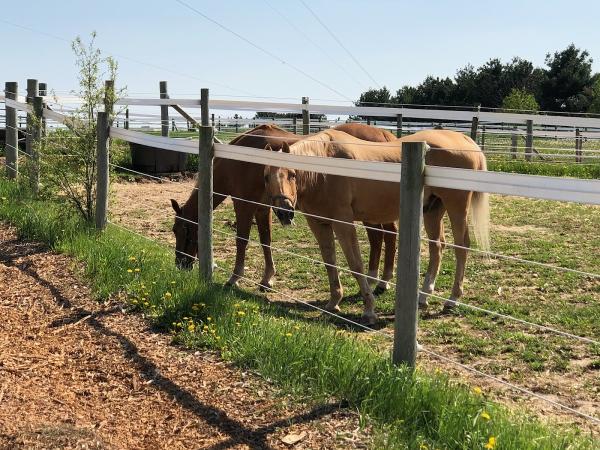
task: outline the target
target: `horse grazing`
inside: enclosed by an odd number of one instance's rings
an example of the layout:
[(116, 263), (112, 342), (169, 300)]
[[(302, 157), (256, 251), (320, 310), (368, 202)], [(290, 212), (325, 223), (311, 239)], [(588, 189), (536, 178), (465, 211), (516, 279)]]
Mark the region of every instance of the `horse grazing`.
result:
[[(236, 257), (233, 273), (227, 283), (235, 286), (244, 273), (245, 255), (253, 217), (256, 221), (265, 261), (264, 273), (260, 284), (261, 288), (271, 287), (275, 270), (271, 250), (271, 209), (251, 202), (265, 203), (266, 199), (262, 165), (220, 158), (215, 158), (213, 169), (214, 179), (213, 209), (219, 206), (228, 196), (232, 196), (236, 220)], [(176, 240), (176, 264), (179, 268), (192, 269), (193, 259), (197, 253), (197, 228), (193, 223), (198, 221), (197, 197), (198, 193), (196, 188), (182, 207), (175, 199), (170, 200), (176, 215), (173, 230)], [(274, 149), (281, 149), (283, 144), (292, 144), (307, 136), (299, 136), (272, 125), (261, 125), (235, 138), (229, 144), (263, 149), (268, 145)], [(371, 246), (370, 268), (375, 277), (378, 271), (382, 243), (385, 239), (386, 250), (384, 274), (389, 274), (388, 281), (392, 275), (395, 250), (395, 236), (391, 234), (370, 230), (369, 235)], [(396, 140), (395, 136), (388, 131), (366, 125), (350, 123), (341, 125), (335, 128), (368, 141), (386, 142)], [(384, 225), (371, 225), (373, 228), (395, 230), (395, 223)], [(385, 284), (378, 289), (385, 288)], [(388, 268), (391, 260), (392, 266)]]
[[(398, 220), (400, 204), (398, 183), (367, 180), (274, 167), (266, 167), (264, 172), (266, 188), (282, 225), (289, 224), (296, 208), (304, 212), (350, 223), (358, 220), (376, 223), (389, 223)], [(422, 131), (389, 143), (368, 143), (334, 130), (326, 130), (305, 141), (300, 141), (290, 145), (284, 144), (282, 150), (292, 154), (401, 163), (401, 143), (426, 141), (430, 147), (425, 157), (426, 164), (480, 170), (487, 170), (485, 157), (475, 142), (463, 134), (445, 130)], [(462, 296), (467, 250), (470, 244), (467, 217), (471, 209), (475, 236), (483, 248), (489, 248), (488, 228), (489, 224), (488, 196), (482, 193), (442, 188), (424, 187), (424, 224), (429, 240), (429, 264), (423, 286), (423, 293), (433, 293), (444, 244), (443, 215), (448, 212), (454, 238), (457, 263), (451, 299), (444, 306), (449, 308)], [(334, 234), (338, 239), (350, 268), (355, 274), (364, 302), (364, 318), (371, 324), (376, 320), (373, 294), (363, 274), (363, 264), (354, 225), (308, 217), (307, 221), (318, 242), (328, 275), (331, 296), (326, 309), (337, 312), (343, 293), (336, 266)], [(420, 306), (427, 306), (427, 296), (422, 294), (419, 299)]]

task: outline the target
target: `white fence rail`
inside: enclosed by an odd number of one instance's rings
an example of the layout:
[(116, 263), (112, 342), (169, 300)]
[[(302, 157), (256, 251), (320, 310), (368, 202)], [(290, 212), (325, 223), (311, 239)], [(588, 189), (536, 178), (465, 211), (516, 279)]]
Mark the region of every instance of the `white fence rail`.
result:
[[(600, 128), (600, 118), (555, 115), (477, 111), (443, 110), (402, 107), (377, 107), (330, 105), (232, 100), (209, 100), (209, 106), (210, 110), (230, 110), (287, 113), (300, 114), (307, 109), (311, 114), (342, 115), (395, 118), (399, 116), (406, 118), (447, 121), (471, 121), (475, 116), (482, 122), (522, 124), (529, 120), (538, 125), (553, 126), (591, 128)], [(187, 98), (173, 99), (125, 98), (119, 100), (116, 104), (131, 106), (162, 106), (177, 105), (190, 108), (200, 108), (200, 100)]]

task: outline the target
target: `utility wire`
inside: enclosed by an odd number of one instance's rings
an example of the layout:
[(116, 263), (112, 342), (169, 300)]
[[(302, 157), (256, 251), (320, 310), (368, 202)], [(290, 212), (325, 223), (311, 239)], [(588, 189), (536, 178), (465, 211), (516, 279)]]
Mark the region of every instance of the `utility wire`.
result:
[(235, 36), (241, 40), (270, 57), (287, 66), (311, 80), (315, 82), (348, 101), (351, 101), (351, 99), (339, 91), (296, 66), (278, 56), (269, 50), (264, 48), (250, 40), (228, 27), (213, 19), (184, 1), (180, 0), (173, 0), (176, 2), (197, 14), (213, 24)]
[(370, 79), (378, 88), (381, 88), (379, 84), (374, 78), (341, 41), (323, 21), (319, 17), (307, 4), (304, 0), (299, 0), (304, 6), (311, 14), (329, 34), (338, 44), (350, 57), (355, 63)]
[[(227, 89), (248, 95), (255, 96), (255, 94), (246, 90), (240, 89), (221, 83), (213, 81), (202, 79), (195, 76), (177, 71), (166, 67), (132, 58), (124, 55), (114, 53), (109, 56), (125, 60), (141, 65), (164, 71), (181, 77), (187, 78), (221, 87)], [(11, 22), (4, 19), (0, 19), (0, 22), (37, 34), (52, 38), (52, 39), (68, 43), (70, 46), (72, 42), (69, 39), (22, 25)]]
[(327, 59), (328, 62), (333, 64), (337, 67), (349, 78), (354, 81), (356, 85), (363, 89), (365, 88), (360, 81), (359, 81), (353, 76), (340, 64), (320, 45), (312, 39), (311, 40), (310, 36), (297, 26), (286, 16), (276, 8), (267, 0), (263, 0), (271, 9), (285, 21), (299, 34), (306, 40), (323, 53)]

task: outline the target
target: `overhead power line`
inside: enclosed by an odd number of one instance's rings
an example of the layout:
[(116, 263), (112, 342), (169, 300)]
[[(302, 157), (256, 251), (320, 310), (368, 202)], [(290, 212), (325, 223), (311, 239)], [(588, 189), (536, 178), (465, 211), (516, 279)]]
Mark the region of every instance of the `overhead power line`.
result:
[[(120, 59), (129, 61), (137, 64), (156, 69), (182, 77), (217, 86), (237, 92), (256, 97), (257, 95), (251, 92), (221, 83), (196, 77), (196, 76), (184, 73), (162, 66), (144, 61), (124, 55), (113, 53), (108, 55)], [(52, 38), (52, 39), (68, 43), (70, 45), (72, 40), (50, 33), (8, 21), (4, 19), (0, 19), (1, 22), (20, 29), (36, 34)]]
[(277, 55), (243, 36), (232, 29), (215, 20), (186, 2), (181, 0), (174, 0), (178, 3), (222, 29), (235, 36), (249, 45), (281, 63), (289, 67), (309, 79), (315, 82), (341, 97), (347, 100), (351, 101), (351, 99), (339, 91), (296, 66), (283, 59)]
[(366, 88), (357, 78), (352, 75), (339, 63), (320, 45), (316, 42), (306, 33), (300, 28), (293, 23), (289, 18), (276, 8), (268, 0), (264, 0), (265, 5), (266, 4), (301, 36), (324, 54), (327, 59), (327, 63), (333, 63), (337, 67), (349, 78), (353, 81), (362, 89)]
[(355, 63), (369, 78), (378, 88), (381, 88), (379, 84), (374, 78), (349, 50), (342, 42), (332, 31), (319, 17), (306, 3), (304, 0), (299, 0), (304, 6), (313, 16), (320, 24), (339, 45), (350, 57)]

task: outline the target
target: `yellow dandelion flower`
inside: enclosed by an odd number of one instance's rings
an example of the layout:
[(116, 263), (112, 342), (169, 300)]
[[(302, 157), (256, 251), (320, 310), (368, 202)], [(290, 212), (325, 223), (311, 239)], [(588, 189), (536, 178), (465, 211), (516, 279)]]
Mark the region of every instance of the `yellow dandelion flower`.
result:
[(287, 337), (291, 337), (292, 335), (292, 333), (289, 333), (289, 332), (284, 335)]
[(236, 322), (236, 324), (238, 327), (242, 325), (241, 324), (240, 322)]
[(173, 295), (169, 292), (165, 292), (164, 296), (166, 299), (170, 299), (172, 296)]
[(137, 304), (139, 302), (137, 301), (139, 300), (136, 299), (132, 300), (133, 305), (134, 304)]
[(295, 325), (293, 328), (298, 331), (299, 329), (300, 331), (300, 326), (299, 325)]
[(134, 272), (138, 273), (142, 270), (140, 268), (136, 268), (135, 267)]
[(176, 284), (176, 281), (171, 281), (171, 284), (174, 285)]
[(208, 320), (209, 322), (213, 320), (212, 319), (209, 315), (207, 318), (207, 322)]
[(422, 450), (429, 450), (429, 448), (426, 444), (422, 443), (421, 442), (419, 449)]
[(236, 308), (239, 308), (241, 306), (239, 305), (241, 304), (238, 303), (234, 304), (235, 309)]
[(487, 444), (485, 444), (484, 448), (490, 450), (495, 448), (496, 446), (496, 439), (494, 436), (490, 436), (488, 440)]
[(246, 313), (243, 311), (239, 311), (236, 313), (240, 316), (245, 316)]
[(130, 256), (129, 259), (129, 261), (133, 262), (137, 260), (138, 259), (134, 256)]
[(222, 338), (220, 336), (216, 336), (215, 338), (216, 340), (220, 340)]
[(477, 394), (475, 395), (480, 395), (482, 394), (482, 390), (481, 388), (476, 386), (476, 387), (473, 388), (473, 393)]
[(134, 271), (131, 269), (127, 269), (128, 274), (129, 273), (132, 273)]
[(187, 331), (193, 332), (195, 330), (195, 326), (192, 322), (192, 324), (188, 325), (187, 329), (189, 330)]

